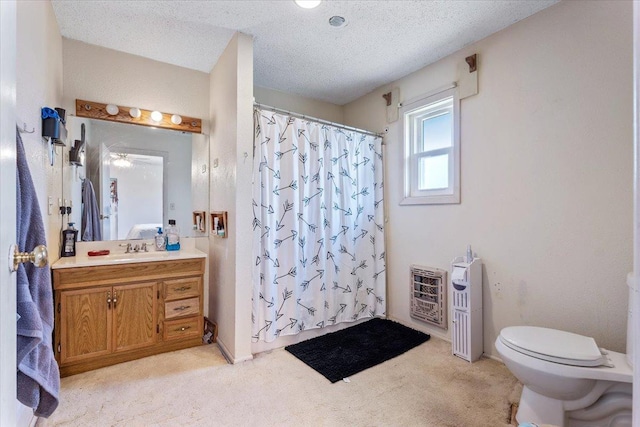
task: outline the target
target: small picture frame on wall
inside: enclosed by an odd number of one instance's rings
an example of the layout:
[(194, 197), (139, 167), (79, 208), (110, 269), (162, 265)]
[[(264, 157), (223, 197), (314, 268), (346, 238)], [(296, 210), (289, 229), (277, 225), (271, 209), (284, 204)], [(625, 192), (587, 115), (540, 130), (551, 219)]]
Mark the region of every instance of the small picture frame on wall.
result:
[(227, 237), (227, 230), (228, 226), (227, 221), (227, 211), (216, 211), (211, 213), (211, 231), (213, 235), (218, 237), (225, 238)]
[(206, 212), (204, 211), (194, 211), (193, 214), (193, 227), (196, 231), (204, 233), (206, 230)]

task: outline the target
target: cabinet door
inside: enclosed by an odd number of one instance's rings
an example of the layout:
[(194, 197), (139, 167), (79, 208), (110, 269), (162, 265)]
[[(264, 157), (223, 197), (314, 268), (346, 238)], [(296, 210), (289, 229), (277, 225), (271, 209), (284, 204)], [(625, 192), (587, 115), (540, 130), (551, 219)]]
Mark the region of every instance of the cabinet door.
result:
[(453, 315), (453, 323), (452, 340), (453, 354), (461, 357), (466, 360), (470, 360), (470, 341), (469, 318), (469, 313), (465, 311), (454, 310)]
[(60, 360), (62, 364), (109, 354), (112, 349), (111, 335), (112, 317), (112, 311), (109, 306), (108, 299), (111, 293), (111, 286), (79, 290), (63, 291), (60, 298), (61, 339)]
[(136, 284), (117, 286), (113, 287), (115, 301), (114, 305), (114, 324), (115, 332), (113, 338), (114, 352), (125, 351), (152, 345), (157, 342), (157, 334), (156, 330), (157, 320), (157, 297), (158, 287), (156, 282), (145, 282)]

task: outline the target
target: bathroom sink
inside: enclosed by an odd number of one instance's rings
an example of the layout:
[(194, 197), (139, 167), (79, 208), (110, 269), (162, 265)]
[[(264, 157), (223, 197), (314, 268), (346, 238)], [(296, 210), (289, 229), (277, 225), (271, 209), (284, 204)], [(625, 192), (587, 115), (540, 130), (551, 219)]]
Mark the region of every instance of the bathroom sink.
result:
[(128, 264), (130, 263), (151, 262), (169, 260), (196, 258), (206, 257), (205, 253), (194, 248), (192, 249), (182, 249), (178, 251), (162, 251), (134, 252), (128, 253), (111, 251), (110, 255), (88, 256), (86, 251), (79, 253), (76, 257), (62, 258), (52, 265), (52, 269), (61, 268), (67, 268), (106, 265)]
[(89, 258), (100, 258), (105, 261), (110, 260), (114, 262), (128, 262), (156, 260), (162, 260), (171, 257), (172, 252), (164, 251), (157, 251), (153, 252), (137, 252), (127, 253), (110, 253), (109, 255), (94, 257)]

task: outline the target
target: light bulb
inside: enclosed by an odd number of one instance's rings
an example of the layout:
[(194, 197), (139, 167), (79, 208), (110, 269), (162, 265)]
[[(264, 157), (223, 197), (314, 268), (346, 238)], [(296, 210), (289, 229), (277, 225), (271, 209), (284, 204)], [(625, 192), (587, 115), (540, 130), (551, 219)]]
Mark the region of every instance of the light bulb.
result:
[(179, 115), (175, 115), (175, 114), (171, 116), (171, 121), (174, 125), (178, 125), (182, 123), (182, 117)]
[(321, 0), (294, 0), (294, 1), (299, 7), (307, 9), (311, 9), (317, 7), (321, 2)]
[(117, 105), (112, 104), (108, 104), (106, 107), (106, 110), (108, 114), (113, 116), (118, 114), (119, 113), (119, 109)]
[(163, 114), (158, 111), (153, 111), (151, 114), (151, 120), (155, 122), (159, 122), (161, 121), (163, 116), (161, 115)]
[(139, 108), (134, 108), (136, 107), (129, 109), (129, 113), (132, 118), (138, 118), (141, 116), (141, 112)]

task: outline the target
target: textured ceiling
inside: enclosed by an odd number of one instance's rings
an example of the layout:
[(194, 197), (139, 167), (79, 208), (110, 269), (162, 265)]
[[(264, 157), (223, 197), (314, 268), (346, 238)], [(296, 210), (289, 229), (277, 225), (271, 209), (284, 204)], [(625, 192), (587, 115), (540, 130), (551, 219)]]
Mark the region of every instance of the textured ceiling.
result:
[[(234, 33), (238, 31), (254, 36), (254, 85), (343, 105), (385, 84), (398, 79), (557, 2), (557, 0), (383, 1), (323, 1), (317, 9), (307, 10), (297, 7), (292, 0), (262, 1), (153, 1), (137, 0), (103, 1), (51, 0), (63, 36), (69, 38), (209, 73)], [(346, 17), (347, 25), (341, 28), (330, 27), (327, 20), (334, 15)]]

